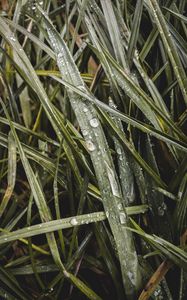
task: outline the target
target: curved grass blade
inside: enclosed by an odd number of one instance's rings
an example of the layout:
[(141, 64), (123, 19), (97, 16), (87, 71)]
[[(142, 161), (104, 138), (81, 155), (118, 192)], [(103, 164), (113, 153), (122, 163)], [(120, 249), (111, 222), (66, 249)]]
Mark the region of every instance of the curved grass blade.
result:
[(21, 46), (13, 35), (9, 28), (1, 16), (0, 19), (0, 33), (7, 41), (11, 45), (15, 52), (15, 56), (16, 62), (14, 60), (14, 64), (18, 66), (17, 67), (20, 74), (24, 79), (37, 94), (50, 121), (60, 141), (61, 138), (61, 134), (63, 134), (71, 148), (83, 162), (85, 166), (85, 161), (78, 150), (75, 141), (72, 139), (63, 123), (63, 117), (59, 110), (58, 111), (50, 101), (43, 87), (32, 66), (28, 58), (23, 50)]
[[(187, 150), (187, 144), (174, 138), (174, 137), (170, 135), (160, 131), (151, 126), (140, 121), (124, 113), (122, 113), (118, 110), (111, 107), (97, 99), (96, 97), (91, 94), (88, 93), (87, 89), (83, 88), (77, 87), (68, 82), (63, 79), (58, 78), (54, 76), (50, 76), (53, 78), (57, 81), (61, 83), (75, 92), (79, 95), (82, 96), (88, 100), (92, 103), (104, 110), (110, 113), (120, 119), (120, 120), (125, 122), (143, 131), (144, 132), (156, 137), (157, 138), (167, 143), (175, 146), (186, 152)], [(183, 138), (186, 142), (187, 139), (185, 135), (184, 134)]]
[(132, 65), (132, 61), (134, 56), (134, 53), (135, 51), (138, 38), (140, 24), (142, 15), (143, 5), (144, 0), (138, 0), (136, 4), (135, 13), (134, 11), (134, 16), (132, 24), (132, 29), (134, 30), (131, 30), (131, 34), (129, 42), (127, 55), (129, 62), (130, 65)]
[(172, 261), (175, 264), (181, 268), (185, 270), (187, 270), (187, 252), (182, 249), (169, 242), (164, 239), (153, 234), (153, 235), (148, 234), (143, 231), (136, 222), (131, 219), (131, 221), (135, 229), (131, 228), (128, 229), (131, 230), (134, 232), (135, 232), (141, 236), (146, 239), (147, 242), (151, 244), (154, 248), (160, 251), (160, 254)]
[[(101, 192), (104, 206), (106, 211), (110, 211), (108, 218), (111, 228), (112, 229), (118, 250), (124, 282), (126, 289), (126, 293), (129, 299), (133, 298), (141, 283), (141, 276), (139, 272), (137, 255), (134, 247), (134, 243), (131, 235), (128, 234), (123, 225), (129, 222), (125, 212), (120, 212), (118, 206), (121, 197), (121, 193), (119, 187), (111, 157), (109, 151), (103, 150), (108, 148), (105, 137), (95, 111), (93, 107), (82, 98), (75, 95), (72, 91), (68, 90), (71, 103), (85, 138), (87, 147), (90, 153), (93, 162)], [(63, 76), (65, 68), (65, 76), (69, 82), (78, 87), (84, 87), (84, 83), (81, 78), (68, 49), (66, 45), (55, 30), (44, 12), (40, 10), (44, 18), (44, 19), (52, 45), (57, 55), (57, 63)], [(133, 281), (127, 270), (130, 269), (133, 275)], [(124, 238), (126, 239), (127, 243), (123, 243)], [(129, 260), (126, 259), (128, 254)]]
[(5, 192), (5, 194), (0, 205), (0, 218), (7, 206), (13, 192), (15, 184), (16, 178), (17, 157), (16, 152), (16, 145), (13, 137), (11, 132), (10, 131), (8, 138), (8, 186)]
[(120, 34), (119, 28), (117, 22), (113, 8), (112, 1), (110, 0), (101, 0), (101, 4), (103, 9), (104, 14), (108, 29), (109, 34), (112, 42), (113, 48), (117, 61), (125, 68), (127, 68), (127, 64), (125, 58), (127, 57), (126, 56), (122, 43), (121, 39)]
[[(61, 219), (50, 221), (46, 221), (42, 223), (35, 225), (30, 226), (25, 228), (19, 229), (13, 232), (5, 233), (4, 234), (0, 236), (0, 244), (8, 243), (8, 242), (16, 240), (21, 238), (25, 238), (48, 233), (59, 230), (87, 224), (102, 221), (107, 219), (106, 214), (103, 212), (94, 212), (96, 213), (91, 213), (83, 215), (70, 217), (68, 218)], [(130, 209), (133, 211), (133, 208)]]
[(176, 12), (172, 10), (167, 8), (168, 7), (163, 7), (165, 10), (169, 12), (174, 16), (180, 20), (185, 23), (187, 23), (187, 17), (179, 13), (176, 13)]
[(171, 34), (166, 23), (164, 16), (156, 0), (145, 0), (148, 4), (151, 13), (152, 13), (156, 23), (166, 51), (170, 59), (171, 63), (173, 67), (173, 70), (175, 74), (181, 90), (184, 100), (187, 106), (187, 80), (186, 75), (179, 57), (177, 49), (171, 37)]
[[(7, 118), (9, 121), (12, 132), (13, 135), (18, 148), (21, 160), (24, 167), (27, 178), (31, 188), (33, 195), (34, 198), (39, 211), (41, 219), (44, 223), (51, 220), (51, 214), (49, 208), (46, 203), (44, 194), (38, 181), (31, 167), (22, 147), (16, 132), (12, 124), (9, 116), (5, 106), (2, 100), (0, 100), (1, 104), (3, 108)], [(47, 239), (50, 250), (54, 260), (56, 264), (67, 279), (71, 280), (74, 285), (76, 286), (89, 297), (89, 299), (98, 300), (101, 298), (98, 296), (89, 288), (81, 281), (73, 275), (71, 273), (67, 272), (61, 260), (57, 245), (54, 234), (55, 233), (51, 232), (46, 234)]]
[(15, 278), (9, 271), (5, 269), (1, 266), (0, 267), (0, 279), (1, 285), (6, 285), (10, 290), (14, 291), (14, 293), (18, 296), (20, 300), (24, 300), (28, 299), (31, 300), (32, 298), (26, 293), (24, 291), (20, 286)]

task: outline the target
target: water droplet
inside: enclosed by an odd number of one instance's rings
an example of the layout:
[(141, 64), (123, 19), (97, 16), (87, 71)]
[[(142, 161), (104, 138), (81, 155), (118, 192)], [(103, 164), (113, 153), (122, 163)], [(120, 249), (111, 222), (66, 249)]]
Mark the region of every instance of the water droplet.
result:
[(14, 35), (12, 35), (11, 37), (10, 35), (10, 40), (15, 41), (16, 41), (16, 39)]
[(132, 272), (127, 272), (127, 274), (131, 282), (134, 283), (134, 276)]
[(88, 150), (92, 152), (93, 151), (96, 149), (95, 145), (93, 144), (91, 140), (87, 140), (89, 141), (86, 141), (86, 145)]
[(107, 210), (106, 212), (106, 216), (108, 219), (109, 215), (109, 212)]
[(125, 213), (120, 213), (119, 215), (120, 219), (120, 223), (123, 224), (127, 223), (126, 222), (126, 217)]
[(84, 113), (88, 112), (88, 108), (86, 107), (84, 107), (83, 110)]
[(58, 53), (57, 56), (58, 59), (62, 59), (63, 58), (63, 54), (62, 53)]
[(84, 136), (88, 135), (88, 131), (86, 130), (82, 130), (82, 132), (83, 136)]
[(159, 208), (158, 206), (158, 214), (159, 216), (163, 216), (164, 214), (164, 210), (161, 205)]
[(120, 156), (122, 153), (122, 152), (121, 148), (119, 148), (118, 147), (117, 152)]
[(75, 217), (71, 219), (70, 222), (71, 225), (76, 226), (78, 223), (77, 219)]
[(107, 168), (107, 173), (111, 188), (112, 192), (113, 195), (117, 197), (120, 197), (118, 185), (116, 180), (115, 175), (113, 171), (109, 166), (107, 162), (105, 160), (105, 164)]
[(95, 128), (98, 127), (99, 123), (98, 119), (96, 118), (94, 118), (90, 120), (90, 125)]
[(123, 210), (123, 207), (121, 203), (119, 205), (118, 203), (118, 208), (119, 210)]

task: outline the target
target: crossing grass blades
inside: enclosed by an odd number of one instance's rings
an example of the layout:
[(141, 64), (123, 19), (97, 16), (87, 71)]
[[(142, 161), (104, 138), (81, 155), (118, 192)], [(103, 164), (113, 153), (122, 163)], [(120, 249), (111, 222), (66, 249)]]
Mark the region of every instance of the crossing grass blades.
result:
[(152, 0), (127, 1), (123, 0), (67, 0), (21, 1), (3, 0), (0, 7), (0, 166), (1, 187), (0, 192), (0, 299), (72, 299), (183, 300), (187, 298), (187, 226), (187, 138), (186, 133), (187, 109), (187, 34), (186, 1)]

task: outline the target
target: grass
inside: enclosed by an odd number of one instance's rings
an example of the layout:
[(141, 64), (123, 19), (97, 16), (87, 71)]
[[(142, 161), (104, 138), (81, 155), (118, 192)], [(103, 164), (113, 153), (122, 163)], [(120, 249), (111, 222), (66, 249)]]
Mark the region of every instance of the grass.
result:
[(48, 1), (5, 1), (0, 6), (0, 127), (0, 174), (1, 180), (0, 221), (0, 298), (5, 299), (137, 299), (142, 300), (151, 299), (182, 300), (187, 298), (187, 270), (186, 233), (187, 191), (186, 160), (187, 144), (186, 127), (187, 81), (186, 77), (187, 59), (186, 1), (150, 0), (126, 1), (96, 0)]

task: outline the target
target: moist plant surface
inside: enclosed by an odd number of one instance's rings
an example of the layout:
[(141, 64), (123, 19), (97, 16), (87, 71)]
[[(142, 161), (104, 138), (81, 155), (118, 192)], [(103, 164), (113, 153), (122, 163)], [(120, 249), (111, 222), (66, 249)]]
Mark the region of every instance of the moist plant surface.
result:
[(187, 110), (187, 33), (186, 0), (114, 0), (46, 0), (42, 1), (22, 0), (1, 0), (0, 5), (0, 226), (0, 299), (21, 300), (44, 299), (66, 299), (171, 300), (187, 300), (187, 172), (187, 139), (186, 132)]

